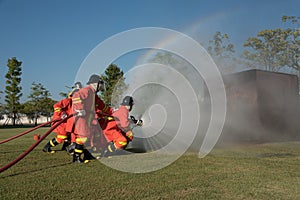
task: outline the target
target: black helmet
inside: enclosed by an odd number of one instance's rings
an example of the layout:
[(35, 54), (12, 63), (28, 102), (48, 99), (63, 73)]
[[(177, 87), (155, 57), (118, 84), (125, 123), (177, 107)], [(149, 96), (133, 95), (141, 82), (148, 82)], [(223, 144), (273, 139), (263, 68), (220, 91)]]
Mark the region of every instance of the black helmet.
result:
[(132, 97), (130, 96), (125, 96), (121, 104), (122, 105), (126, 106), (130, 106), (134, 105), (134, 102)]
[(99, 83), (103, 84), (103, 81), (99, 75), (94, 74), (92, 75), (91, 75), (88, 82), (86, 83), (89, 84), (95, 83)]
[(73, 89), (81, 89), (82, 87), (82, 86), (81, 82), (76, 82), (72, 88)]
[(73, 91), (69, 92), (68, 97), (72, 97), (74, 93), (81, 89), (82, 87), (82, 86), (81, 82), (77, 82), (73, 85), (75, 86), (72, 86), (72, 90)]

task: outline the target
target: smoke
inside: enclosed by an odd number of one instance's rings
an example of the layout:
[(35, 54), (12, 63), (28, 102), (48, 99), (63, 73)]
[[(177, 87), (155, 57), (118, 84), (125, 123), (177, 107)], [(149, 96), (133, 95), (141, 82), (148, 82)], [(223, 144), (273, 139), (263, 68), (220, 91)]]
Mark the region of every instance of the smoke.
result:
[[(235, 58), (218, 56), (213, 58), (223, 76), (226, 92), (227, 107), (226, 118), (222, 134), (218, 141), (218, 145), (225, 145), (268, 142), (292, 140), (296, 139), (299, 131), (299, 126), (297, 122), (300, 118), (299, 113), (299, 101), (297, 77), (296, 75), (267, 71), (249, 68), (249, 64)], [(209, 100), (210, 96), (209, 92), (206, 92), (206, 108), (211, 105)]]
[[(193, 130), (184, 129), (184, 132), (186, 132), (185, 137), (177, 138), (176, 135), (180, 134), (182, 123), (190, 122), (187, 118), (182, 121), (182, 116), (195, 118), (191, 120), (193, 124), (197, 126), (197, 119), (199, 115), (199, 111), (197, 103), (197, 97), (194, 93), (192, 88), (188, 81), (182, 74), (170, 67), (153, 63), (140, 66), (127, 73), (128, 79), (132, 80), (127, 91), (127, 95), (133, 96), (136, 102), (132, 111), (132, 114), (141, 118), (144, 122), (144, 126), (141, 128), (136, 128), (134, 132), (137, 139), (133, 142), (133, 146), (140, 148), (146, 151), (154, 151), (163, 148), (172, 142), (175, 144), (176, 148), (171, 144), (169, 151), (180, 151), (184, 148), (182, 144), (189, 144), (193, 139)], [(187, 110), (192, 110), (192, 106), (195, 112), (191, 113), (187, 113)]]
[[(167, 62), (146, 62), (142, 65), (135, 66), (124, 75), (129, 85), (128, 89), (124, 95), (130, 95), (134, 97), (136, 104), (132, 112), (136, 117), (140, 117), (146, 122), (144, 127), (134, 129), (135, 138), (132, 144), (133, 148), (141, 148), (141, 150), (149, 152), (145, 157), (153, 155), (156, 156), (170, 154), (162, 159), (158, 159), (154, 162), (141, 156), (138, 161), (133, 157), (128, 157), (129, 161), (121, 165), (114, 165), (111, 163), (104, 163), (112, 167), (123, 171), (139, 173), (152, 171), (160, 169), (173, 162), (189, 149), (196, 138), (198, 138), (199, 127), (201, 123), (202, 116), (207, 114), (202, 112), (200, 103), (203, 99), (204, 83), (206, 84), (211, 97), (211, 110), (210, 119), (207, 125), (207, 130), (202, 137), (203, 143), (197, 147), (200, 151), (202, 157), (212, 150), (221, 132), (225, 118), (226, 104), (224, 86), (220, 73), (215, 64), (204, 48), (197, 42), (186, 35), (179, 32), (168, 29), (155, 27), (145, 27), (126, 31), (115, 35), (102, 42), (89, 54), (80, 67), (77, 73), (76, 81), (85, 80), (88, 74), (94, 73), (97, 71), (103, 71), (98, 66), (107, 66), (112, 63), (120, 56), (135, 50), (144, 49), (155, 49), (169, 52), (179, 57), (180, 62), (171, 63)], [(145, 166), (132, 169), (132, 164), (138, 167), (141, 161)], [(113, 94), (112, 97), (117, 96)]]
[[(131, 146), (141, 152), (149, 152), (161, 149), (169, 144), (172, 140), (176, 140), (175, 145), (166, 150), (170, 153), (179, 152), (185, 149), (186, 145), (189, 145), (189, 150), (198, 151), (201, 146), (204, 153), (210, 151), (203, 146), (204, 138), (207, 137), (207, 143), (214, 143), (215, 136), (208, 137), (206, 136), (212, 116), (212, 105), (211, 96), (209, 92), (205, 81), (200, 74), (196, 72), (193, 66), (179, 56), (172, 55), (172, 64), (164, 63), (159, 65), (155, 59), (149, 60), (127, 73), (126, 78), (129, 82), (129, 87), (125, 94), (134, 96), (136, 103), (131, 113), (144, 121), (144, 126), (133, 129), (136, 137)], [(299, 117), (295, 110), (298, 106), (298, 98), (296, 89), (297, 85), (297, 79), (291, 75), (268, 72), (260, 70), (249, 70), (222, 76), (226, 90), (227, 110), (224, 127), (221, 135), (218, 139), (217, 145), (227, 145), (251, 143), (257, 143), (288, 140), (295, 139), (297, 128), (296, 122)], [(182, 110), (189, 111), (187, 123), (192, 119), (192, 115), (197, 117), (197, 112), (199, 115), (199, 122), (190, 124), (197, 124), (195, 136), (195, 127), (187, 125), (183, 131), (183, 137), (178, 137), (178, 131), (182, 122)], [(217, 93), (223, 89), (216, 84), (212, 84), (215, 92)], [(224, 121), (220, 120), (215, 121), (216, 124), (222, 125)], [(210, 84), (214, 82), (214, 76), (209, 77)], [(185, 91), (190, 88), (192, 95)], [(182, 82), (187, 82), (184, 87)], [(176, 91), (182, 91), (181, 95)], [(216, 114), (220, 111), (215, 110)]]
[[(261, 86), (271, 86), (275, 88), (282, 88), (275, 95), (290, 96), (285, 91), (276, 81), (264, 82), (266, 78), (257, 76), (253, 77), (241, 76), (243, 78), (229, 77), (222, 79), (220, 71), (212, 59), (201, 45), (186, 35), (172, 30), (154, 27), (147, 27), (126, 31), (115, 35), (102, 42), (87, 57), (82, 64), (77, 74), (76, 81), (85, 80), (88, 75), (100, 70), (98, 66), (107, 66), (120, 56), (132, 51), (143, 49), (153, 49), (168, 52), (172, 56), (162, 57), (151, 57), (157, 60), (146, 60), (130, 70), (124, 75), (129, 86), (124, 95), (132, 95), (136, 103), (131, 114), (144, 120), (144, 126), (133, 129), (135, 137), (130, 147), (148, 153), (124, 158), (125, 162), (120, 158), (119, 162), (111, 162), (107, 159), (100, 160), (105, 164), (116, 169), (127, 172), (140, 173), (158, 170), (172, 163), (190, 148), (199, 151), (199, 156), (203, 157), (209, 153), (217, 142), (229, 143), (235, 140), (244, 140), (248, 137), (261, 137), (261, 132), (259, 127), (267, 125), (271, 128), (281, 120), (281, 112), (285, 119), (288, 113), (283, 105), (293, 104), (285, 100), (276, 102), (273, 95), (267, 95), (271, 88)], [(268, 102), (277, 103), (272, 107)], [(292, 94), (288, 99), (294, 99)], [(296, 116), (295, 124), (299, 121)], [(226, 114), (227, 106), (230, 108)], [(290, 125), (280, 126), (285, 127)]]
[(299, 132), (299, 125), (295, 123), (299, 118), (299, 107), (297, 87), (297, 77), (293, 75), (266, 71), (254, 69), (228, 75), (224, 75), (224, 82), (226, 86), (227, 102), (227, 114), (224, 129), (219, 141), (219, 145), (273, 142), (293, 140), (297, 138), (297, 129)]
[[(152, 152), (166, 148), (164, 152), (173, 153), (185, 151), (188, 149), (194, 149), (198, 151), (203, 143), (211, 118), (211, 105), (207, 106), (205, 100), (205, 93), (207, 89), (204, 79), (191, 64), (184, 59), (176, 55), (167, 53), (162, 55), (168, 57), (168, 63), (165, 59), (159, 60), (152, 59), (146, 61), (127, 72), (125, 76), (129, 86), (124, 95), (130, 95), (134, 97), (135, 103), (131, 114), (144, 121), (144, 126), (134, 128), (135, 138), (131, 144), (130, 147), (140, 152)], [(202, 150), (206, 152), (211, 150), (209, 146), (213, 146), (215, 138), (218, 137), (217, 132), (212, 136), (207, 138), (208, 145), (202, 146)], [(213, 83), (213, 76), (210, 77), (214, 90), (218, 90), (217, 84)], [(223, 124), (222, 119), (218, 124)], [(159, 55), (162, 51), (157, 51)]]

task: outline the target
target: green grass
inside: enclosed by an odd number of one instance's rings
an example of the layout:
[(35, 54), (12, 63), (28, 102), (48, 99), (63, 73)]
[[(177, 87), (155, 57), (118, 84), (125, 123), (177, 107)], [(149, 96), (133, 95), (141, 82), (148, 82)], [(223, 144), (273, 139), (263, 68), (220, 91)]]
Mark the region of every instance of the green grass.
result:
[[(52, 154), (46, 154), (41, 151), (44, 144), (55, 135), (51, 134), (36, 148), (20, 162), (0, 174), (0, 199), (120, 199), (300, 199), (300, 142), (292, 142), (252, 145), (227, 148), (217, 148), (203, 159), (198, 158), (196, 153), (187, 153), (172, 164), (158, 171), (142, 174), (136, 174), (121, 172), (110, 168), (100, 162), (96, 161), (80, 165), (71, 163), (71, 157), (62, 151)], [(47, 127), (1, 145), (0, 150), (0, 163), (1, 167), (13, 160), (33, 143), (33, 133), (46, 133)], [(27, 129), (0, 129), (0, 141), (19, 133)], [(114, 162), (116, 158), (111, 158), (108, 162)], [(137, 154), (123, 156), (129, 156), (137, 156)]]

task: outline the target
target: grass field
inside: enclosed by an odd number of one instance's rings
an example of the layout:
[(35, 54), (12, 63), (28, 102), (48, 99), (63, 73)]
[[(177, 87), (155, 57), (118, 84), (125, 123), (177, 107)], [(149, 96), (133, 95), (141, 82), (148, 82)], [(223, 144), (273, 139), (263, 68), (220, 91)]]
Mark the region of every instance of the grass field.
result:
[[(73, 164), (70, 157), (64, 151), (59, 151), (54, 154), (47, 154), (41, 151), (44, 144), (55, 135), (51, 134), (25, 158), (15, 165), (0, 174), (0, 199), (123, 199), (251, 199), (300, 199), (300, 142), (292, 142), (252, 145), (227, 148), (215, 148), (209, 155), (202, 159), (198, 158), (196, 153), (187, 153), (172, 164), (158, 171), (142, 174), (136, 174), (121, 172), (110, 168), (98, 161), (94, 161), (87, 164)], [(1, 167), (13, 160), (25, 150), (34, 143), (33, 134), (38, 133), (43, 134), (48, 129), (44, 128), (1, 145), (0, 150), (0, 163)], [(0, 140), (8, 138), (27, 129), (0, 129)], [(128, 156), (137, 156), (137, 153), (132, 155), (124, 155), (124, 159)], [(115, 158), (111, 158), (110, 162), (114, 162)]]

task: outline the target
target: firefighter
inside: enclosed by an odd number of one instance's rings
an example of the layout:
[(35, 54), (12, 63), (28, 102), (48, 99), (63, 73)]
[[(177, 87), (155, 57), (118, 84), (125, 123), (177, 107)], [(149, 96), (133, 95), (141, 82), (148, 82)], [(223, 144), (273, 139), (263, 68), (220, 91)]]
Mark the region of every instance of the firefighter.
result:
[(112, 118), (113, 108), (106, 105), (105, 104), (100, 98), (96, 98), (95, 101), (95, 106), (97, 117), (99, 124), (98, 126), (93, 126), (93, 133), (91, 136), (90, 141), (91, 151), (95, 153), (98, 152), (99, 152), (104, 149), (107, 145), (107, 142), (103, 134), (103, 131), (101, 130), (105, 129), (105, 128), (107, 124), (108, 118)]
[[(75, 117), (73, 117), (72, 131), (75, 136), (75, 147), (73, 157), (73, 162), (80, 163), (86, 163), (89, 159), (85, 158), (88, 152), (85, 148), (85, 144), (87, 140), (91, 138), (92, 132), (94, 130), (93, 126), (99, 126), (97, 119), (96, 109), (96, 105), (99, 101), (99, 98), (97, 94), (104, 87), (104, 83), (102, 79), (101, 79), (99, 75), (94, 74), (90, 76), (90, 77), (86, 87), (84, 87), (77, 92), (73, 95), (72, 100), (73, 112), (75, 113)], [(82, 160), (81, 156), (84, 152), (84, 157)], [(103, 107), (104, 110), (104, 104)]]
[[(52, 120), (63, 119), (69, 115), (72, 114), (72, 95), (79, 90), (82, 86), (80, 82), (76, 82), (74, 86), (72, 87), (72, 91), (69, 93), (67, 98), (61, 100), (53, 105), (54, 110), (54, 114), (53, 115)], [(59, 144), (63, 143), (63, 145), (62, 150), (66, 150), (65, 149), (70, 143), (70, 134), (66, 129), (67, 121), (62, 123), (52, 131), (56, 133), (56, 137), (52, 139), (44, 146), (43, 151), (46, 152), (50, 153), (54, 153), (56, 152), (50, 148), (53, 147)]]
[[(95, 107), (96, 117), (99, 123), (100, 124), (96, 123), (91, 124), (90, 129), (91, 134), (89, 139), (91, 150), (93, 153), (100, 151), (100, 150), (105, 148), (107, 143), (105, 137), (103, 136), (102, 129), (104, 129), (105, 125), (106, 125), (107, 117), (108, 116), (112, 115), (113, 109), (105, 104), (99, 97), (98, 95), (95, 95)], [(73, 155), (74, 153), (76, 143), (75, 142), (75, 135), (76, 134), (72, 133), (72, 140), (71, 144), (66, 148), (69, 155)], [(92, 159), (91, 155), (84, 150), (85, 155)], [(74, 131), (74, 127), (68, 127), (67, 130), (72, 131), (70, 132)], [(73, 122), (71, 119), (69, 124), (67, 124), (73, 126)]]
[(142, 120), (136, 120), (132, 115), (130, 121), (129, 116), (129, 112), (131, 111), (134, 104), (133, 98), (130, 96), (125, 96), (119, 108), (112, 114), (113, 118), (110, 119), (107, 124), (104, 130), (103, 131), (105, 137), (106, 137), (108, 144), (107, 148), (105, 150), (102, 155), (99, 156), (103, 157), (107, 157), (114, 154), (117, 150), (121, 149), (125, 149), (128, 143), (128, 142), (132, 141), (133, 137), (133, 135), (132, 128), (136, 126), (142, 126)]

